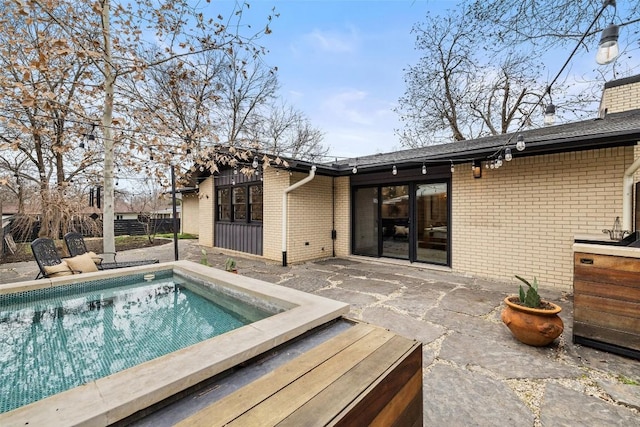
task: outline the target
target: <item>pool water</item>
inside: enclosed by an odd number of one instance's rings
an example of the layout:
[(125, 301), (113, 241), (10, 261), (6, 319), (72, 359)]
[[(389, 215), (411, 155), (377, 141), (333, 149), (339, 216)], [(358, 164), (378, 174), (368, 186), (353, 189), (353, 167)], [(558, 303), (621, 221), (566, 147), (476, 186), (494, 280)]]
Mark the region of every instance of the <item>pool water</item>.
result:
[(47, 289), (0, 296), (0, 412), (5, 412), (167, 354), (240, 327), (273, 314), (254, 307), (246, 307), (236, 311), (237, 305), (248, 305), (234, 300), (234, 312), (224, 306), (229, 296), (216, 295), (213, 291), (198, 284), (186, 282), (183, 277), (175, 278), (170, 274), (155, 274), (155, 279), (146, 281), (136, 277), (113, 286), (108, 279)]

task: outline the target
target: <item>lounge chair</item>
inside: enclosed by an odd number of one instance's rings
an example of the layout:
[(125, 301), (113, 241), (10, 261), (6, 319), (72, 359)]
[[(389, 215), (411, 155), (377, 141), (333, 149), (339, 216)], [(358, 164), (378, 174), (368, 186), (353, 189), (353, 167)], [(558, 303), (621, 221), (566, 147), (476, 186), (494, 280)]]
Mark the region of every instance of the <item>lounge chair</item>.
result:
[(73, 274), (80, 271), (75, 271), (70, 268), (66, 261), (61, 258), (58, 253), (53, 240), (48, 238), (39, 238), (31, 242), (31, 248), (35, 259), (39, 267), (39, 272), (35, 279), (43, 277), (49, 278)]
[(74, 257), (79, 255), (88, 254), (92, 257), (98, 269), (103, 270), (145, 265), (159, 263), (159, 259), (152, 259), (132, 261), (120, 262), (116, 261), (116, 253), (108, 252), (105, 253), (113, 255), (114, 262), (105, 262), (94, 253), (88, 251), (83, 237), (80, 233), (74, 232), (68, 232), (63, 238), (70, 257)]

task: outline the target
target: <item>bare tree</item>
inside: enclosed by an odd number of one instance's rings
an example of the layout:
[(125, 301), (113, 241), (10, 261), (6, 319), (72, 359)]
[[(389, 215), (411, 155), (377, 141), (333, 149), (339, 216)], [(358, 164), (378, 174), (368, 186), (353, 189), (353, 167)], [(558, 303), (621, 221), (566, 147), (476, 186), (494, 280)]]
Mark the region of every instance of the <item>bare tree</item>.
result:
[[(528, 51), (504, 49), (497, 54), (488, 49), (486, 40), (479, 36), (490, 30), (478, 24), (464, 19), (470, 15), (465, 9), (459, 12), (450, 11), (444, 16), (427, 16), (425, 22), (414, 25), (413, 31), (416, 35), (416, 49), (424, 54), (417, 64), (409, 67), (405, 73), (406, 90), (396, 110), (400, 115), (405, 128), (398, 131), (403, 145), (413, 147), (506, 133), (522, 127), (539, 124), (538, 116), (542, 117), (542, 110), (551, 100), (541, 100), (547, 92), (548, 82), (543, 79), (545, 75), (543, 66)], [(563, 103), (565, 115), (574, 114), (578, 116), (591, 99), (583, 93), (565, 98)], [(567, 90), (562, 81), (555, 86), (556, 93), (562, 93)]]

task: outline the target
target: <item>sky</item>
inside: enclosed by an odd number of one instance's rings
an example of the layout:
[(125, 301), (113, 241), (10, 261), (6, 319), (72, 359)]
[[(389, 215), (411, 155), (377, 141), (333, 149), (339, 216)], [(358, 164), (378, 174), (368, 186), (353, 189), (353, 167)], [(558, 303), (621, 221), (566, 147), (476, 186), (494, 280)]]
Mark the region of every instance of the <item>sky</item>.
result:
[(427, 9), (446, 8), (456, 4), (451, 0), (357, 0), (351, 1), (309, 0), (284, 1), (270, 0), (253, 0), (249, 11), (250, 19), (265, 16), (274, 6), (280, 15), (270, 26), (273, 32), (258, 42), (269, 50), (264, 61), (271, 66), (277, 66), (282, 98), (289, 104), (306, 114), (312, 125), (324, 131), (324, 144), (329, 146), (329, 155), (340, 158), (353, 157), (391, 151), (401, 148), (393, 129), (400, 128), (399, 117), (393, 110), (405, 90), (404, 69), (418, 61), (419, 54), (414, 48), (414, 38), (411, 34), (412, 25), (424, 19)]
[[(243, 22), (265, 24), (265, 17), (274, 9), (280, 15), (269, 25), (273, 33), (260, 39), (258, 43), (269, 50), (264, 62), (270, 66), (277, 66), (280, 85), (280, 95), (285, 102), (306, 114), (313, 126), (324, 132), (324, 144), (329, 147), (329, 155), (336, 158), (355, 157), (403, 149), (394, 131), (402, 128), (398, 114), (393, 111), (405, 90), (404, 70), (418, 62), (421, 53), (415, 50), (415, 35), (410, 34), (413, 24), (424, 22), (427, 12), (438, 14), (455, 7), (459, 0), (249, 0), (250, 8), (243, 17)], [(567, 70), (567, 74), (578, 74), (583, 67), (594, 69), (594, 52), (580, 52)], [(550, 53), (541, 59), (551, 77), (558, 72), (562, 63), (569, 55), (569, 51)], [(573, 90), (583, 90), (582, 85), (576, 85)]]

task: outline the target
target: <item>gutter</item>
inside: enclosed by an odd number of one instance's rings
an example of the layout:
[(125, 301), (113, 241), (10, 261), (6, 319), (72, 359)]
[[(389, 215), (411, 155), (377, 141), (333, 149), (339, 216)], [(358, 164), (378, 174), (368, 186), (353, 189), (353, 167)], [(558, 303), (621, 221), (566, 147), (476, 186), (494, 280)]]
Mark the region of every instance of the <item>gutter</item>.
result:
[(315, 178), (316, 167), (317, 166), (313, 165), (310, 171), (308, 176), (302, 180), (292, 185), (285, 189), (283, 193), (282, 214), (282, 266), (285, 267), (287, 266), (287, 239), (288, 223), (287, 219), (288, 201), (288, 194), (294, 190), (306, 184)]
[(622, 229), (630, 233), (631, 233), (633, 229), (632, 222), (633, 214), (632, 210), (633, 198), (634, 174), (640, 167), (640, 157), (633, 162), (633, 163), (625, 172), (623, 178), (623, 198)]

